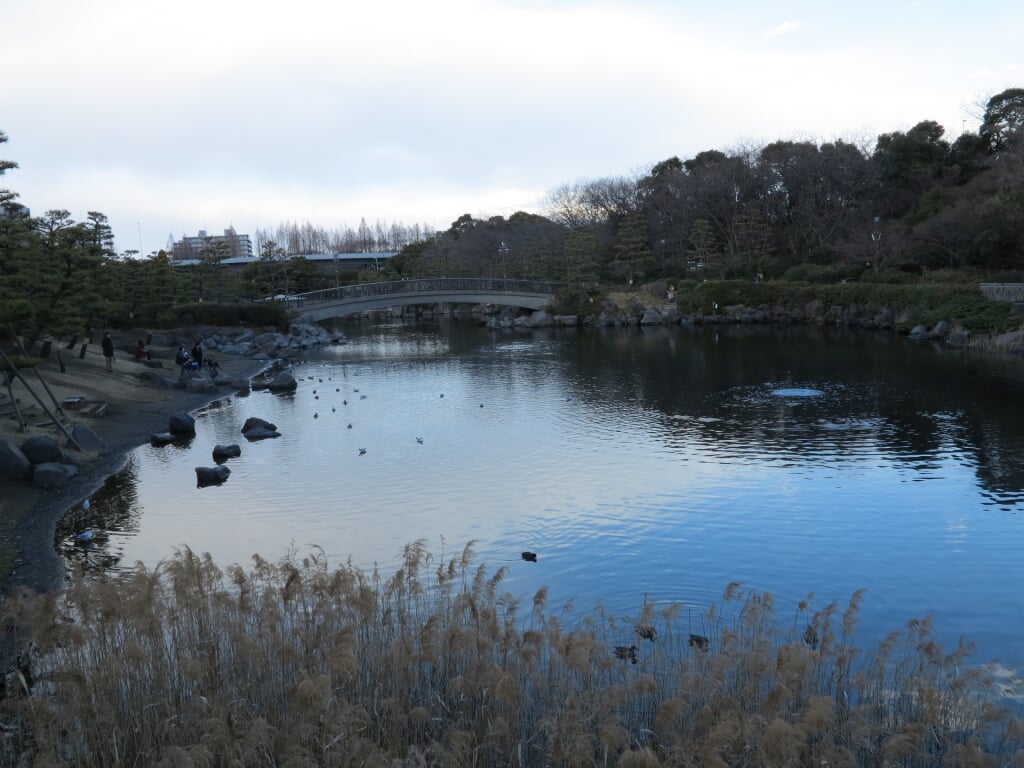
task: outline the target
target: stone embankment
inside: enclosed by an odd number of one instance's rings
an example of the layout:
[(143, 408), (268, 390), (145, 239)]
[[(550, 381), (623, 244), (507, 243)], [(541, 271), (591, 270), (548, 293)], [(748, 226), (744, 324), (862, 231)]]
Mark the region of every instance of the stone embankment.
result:
[[(482, 324), (493, 329), (556, 327), (608, 327), (692, 325), (765, 324), (786, 325), (807, 324), (845, 326), (885, 332), (898, 333), (908, 325), (907, 316), (896, 308), (873, 310), (860, 306), (828, 306), (817, 300), (797, 309), (777, 306), (723, 306), (711, 312), (682, 313), (675, 304), (667, 303), (660, 306), (648, 306), (639, 301), (629, 308), (624, 308), (607, 299), (600, 302), (593, 313), (585, 316), (551, 314), (541, 310), (519, 316), (511, 309), (488, 313), (484, 307), (476, 307), (474, 312), (483, 316)], [(973, 334), (954, 319), (940, 321), (929, 328), (921, 324), (909, 330), (908, 337), (915, 340), (935, 340), (958, 346), (973, 346), (1024, 354), (1024, 329), (992, 336)]]

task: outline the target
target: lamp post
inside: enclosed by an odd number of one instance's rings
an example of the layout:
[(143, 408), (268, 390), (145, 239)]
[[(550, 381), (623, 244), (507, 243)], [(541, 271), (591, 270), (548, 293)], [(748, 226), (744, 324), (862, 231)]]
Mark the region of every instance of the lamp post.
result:
[(507, 244), (503, 241), (501, 241), (498, 251), (502, 260), (503, 282), (507, 282), (506, 257), (509, 251)]
[(880, 251), (881, 247), (880, 242), (882, 235), (879, 227), (880, 225), (880, 216), (873, 216), (873, 223), (875, 227), (871, 233), (871, 237), (874, 248), (874, 258), (873, 269), (877, 272), (880, 268)]

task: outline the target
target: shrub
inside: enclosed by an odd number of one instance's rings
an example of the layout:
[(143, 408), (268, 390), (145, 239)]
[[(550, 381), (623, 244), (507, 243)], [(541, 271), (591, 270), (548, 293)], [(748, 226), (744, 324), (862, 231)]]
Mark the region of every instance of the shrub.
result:
[(222, 326), (232, 326), (244, 324), (260, 327), (264, 326), (287, 327), (289, 320), (286, 307), (279, 302), (269, 302), (222, 304), (203, 302), (176, 306), (166, 310), (160, 319), (158, 327), (168, 328), (192, 324)]
[(838, 283), (851, 280), (857, 280), (863, 272), (863, 268), (849, 263), (841, 264), (821, 265), (806, 263), (788, 268), (782, 275), (782, 280), (794, 282), (806, 282), (820, 284)]
[(865, 270), (860, 274), (859, 281), (865, 283), (899, 285), (904, 285), (917, 282), (918, 278), (913, 274), (899, 270), (891, 269), (883, 269), (878, 271), (870, 270)]
[(580, 286), (570, 285), (560, 289), (556, 297), (556, 304), (553, 308), (553, 314), (586, 316), (597, 311), (607, 292), (595, 286)]

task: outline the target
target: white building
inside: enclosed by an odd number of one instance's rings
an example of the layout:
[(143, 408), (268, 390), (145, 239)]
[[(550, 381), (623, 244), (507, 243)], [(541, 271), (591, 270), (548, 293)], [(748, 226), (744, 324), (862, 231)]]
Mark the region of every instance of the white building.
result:
[(221, 252), (227, 258), (253, 258), (253, 248), (248, 234), (238, 235), (233, 228), (226, 228), (223, 235), (208, 235), (205, 230), (200, 230), (195, 237), (187, 236), (173, 243), (171, 251), (171, 261), (181, 261), (199, 259)]

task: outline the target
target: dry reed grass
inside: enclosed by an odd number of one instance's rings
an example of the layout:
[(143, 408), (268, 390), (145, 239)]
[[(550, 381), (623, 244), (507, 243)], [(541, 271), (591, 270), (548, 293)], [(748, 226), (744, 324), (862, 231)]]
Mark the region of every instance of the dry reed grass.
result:
[(5, 606), (5, 624), (29, 629), (34, 649), (31, 697), (17, 678), (2, 703), (0, 763), (42, 766), (830, 766), (1024, 766), (1024, 721), (1000, 702), (992, 679), (966, 663), (969, 645), (947, 653), (934, 643), (929, 621), (913, 621), (865, 657), (851, 642), (861, 595), (857, 593), (842, 614), (835, 603), (813, 612), (808, 601), (801, 603), (791, 629), (780, 630), (772, 597), (729, 584), (720, 607), (701, 615), (701, 636), (681, 630), (683, 607), (643, 605), (636, 616), (614, 618), (599, 608), (581, 621), (547, 609), (547, 590), (537, 592), (526, 616), (515, 599), (501, 590), (503, 573), (475, 564), (471, 544), (455, 557), (434, 559), (422, 541), (406, 546), (401, 566), (390, 578), (346, 564), (331, 570), (319, 551), (273, 564), (257, 557), (248, 571), (236, 565), (224, 570), (186, 548), (160, 566), (117, 577), (77, 574), (62, 594), (13, 599)]

